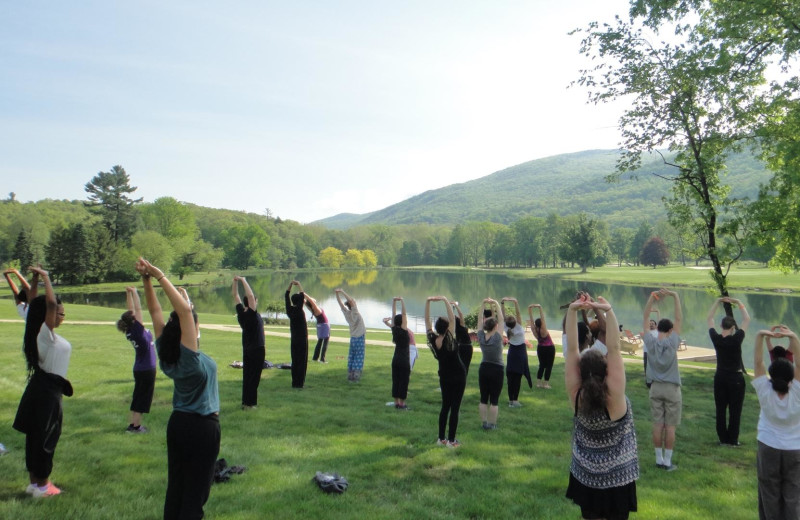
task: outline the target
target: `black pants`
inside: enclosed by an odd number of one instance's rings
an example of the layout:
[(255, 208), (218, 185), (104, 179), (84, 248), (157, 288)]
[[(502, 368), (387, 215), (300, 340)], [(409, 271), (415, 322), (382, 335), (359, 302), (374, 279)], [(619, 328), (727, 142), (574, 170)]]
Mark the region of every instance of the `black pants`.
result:
[(218, 416), (214, 415), (204, 416), (174, 410), (170, 417), (167, 428), (168, 480), (164, 510), (164, 519), (200, 519), (204, 517), (203, 507), (208, 498), (214, 475), (215, 464), (219, 451), (221, 434)]
[(296, 340), (292, 339), (290, 348), (291, 352), (292, 366), (291, 370), (292, 378), (292, 388), (303, 388), (307, 370), (308, 354), (308, 342), (307, 337), (302, 340)]
[(509, 401), (517, 401), (520, 393), (521, 385), (521, 381), (523, 374), (516, 373), (507, 371), (506, 373), (508, 384), (508, 389), (507, 387)]
[(398, 399), (405, 400), (407, 396), (411, 370), (409, 365), (397, 365), (392, 364), (392, 397)]
[(465, 343), (463, 344), (459, 344), (459, 356), (464, 364), (466, 371), (467, 376), (473, 355), (473, 347), (472, 343)]
[(450, 442), (455, 441), (458, 423), (460, 407), (466, 384), (466, 379), (447, 380), (440, 378), (442, 405), (439, 416), (439, 434), (438, 439), (445, 439), (445, 427), (448, 422), (448, 414), (449, 416), (449, 434), (447, 438)]
[(149, 413), (153, 398), (156, 375), (156, 369), (149, 370), (133, 371), (134, 380), (135, 382), (132, 400), (130, 407), (130, 411), (141, 413)]
[(328, 346), (329, 340), (329, 336), (324, 338), (318, 338), (318, 340), (314, 352), (312, 360), (315, 361), (320, 360), (324, 362), (326, 353)]
[(491, 363), (481, 363), (479, 366), (479, 378), (480, 400), (480, 404), (490, 404), (494, 406), (498, 405), (500, 395), (503, 385), (503, 366)]
[(260, 383), (265, 355), (265, 348), (247, 349), (243, 354), (243, 372), (242, 395), (242, 405), (249, 406), (256, 406), (258, 399), (258, 388)]
[(548, 346), (537, 346), (537, 355), (539, 362), (539, 368), (537, 374), (537, 379), (541, 380), (544, 376), (545, 381), (549, 381), (554, 363), (555, 355), (555, 348), (552, 344)]
[[(741, 415), (745, 393), (745, 383), (743, 374), (739, 372), (728, 372), (716, 371), (714, 378), (714, 396), (716, 408), (716, 428), (718, 436), (720, 442), (726, 444), (737, 444), (739, 435)], [(728, 415), (726, 426), (726, 411)]]

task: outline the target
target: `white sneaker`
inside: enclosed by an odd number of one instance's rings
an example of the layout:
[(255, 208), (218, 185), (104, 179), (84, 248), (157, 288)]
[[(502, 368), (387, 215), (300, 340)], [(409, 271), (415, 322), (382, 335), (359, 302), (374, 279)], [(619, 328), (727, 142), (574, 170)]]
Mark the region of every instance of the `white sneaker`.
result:
[(36, 485), (31, 494), (35, 498), (40, 498), (54, 496), (60, 494), (61, 490), (54, 485), (50, 481), (44, 490), (42, 490)]
[(33, 494), (34, 490), (38, 488), (38, 487), (36, 484), (30, 483), (27, 487), (25, 491), (26, 494), (31, 495)]

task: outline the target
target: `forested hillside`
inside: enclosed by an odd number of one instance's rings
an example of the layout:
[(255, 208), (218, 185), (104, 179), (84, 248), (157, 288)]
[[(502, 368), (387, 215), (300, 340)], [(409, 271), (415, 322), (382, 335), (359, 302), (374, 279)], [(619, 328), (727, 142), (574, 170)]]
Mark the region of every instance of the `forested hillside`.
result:
[[(524, 216), (544, 217), (554, 212), (562, 216), (583, 212), (601, 218), (612, 227), (634, 227), (642, 219), (665, 219), (665, 209), (660, 199), (669, 191), (669, 183), (658, 176), (674, 176), (674, 169), (668, 166), (658, 157), (643, 165), (636, 181), (628, 179), (615, 183), (607, 183), (604, 178), (614, 172), (618, 153), (612, 150), (592, 150), (538, 159), (507, 168), (478, 179), (425, 192), (383, 209), (363, 215), (341, 214), (316, 222), (332, 229), (340, 229), (369, 224), (416, 224), (420, 223), (454, 225), (473, 220), (509, 224)], [(756, 196), (759, 184), (767, 181), (769, 177), (762, 164), (750, 154), (735, 154), (727, 161), (733, 196)]]

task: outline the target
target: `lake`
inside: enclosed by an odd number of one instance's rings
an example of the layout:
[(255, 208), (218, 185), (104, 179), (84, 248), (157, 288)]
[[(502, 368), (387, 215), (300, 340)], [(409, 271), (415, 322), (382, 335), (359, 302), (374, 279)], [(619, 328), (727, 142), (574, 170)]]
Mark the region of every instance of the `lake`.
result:
[[(333, 324), (346, 324), (335, 300), (334, 289), (340, 287), (356, 300), (368, 327), (384, 327), (381, 320), (391, 314), (391, 305), (393, 296), (402, 296), (405, 301), (410, 327), (419, 332), (424, 332), (424, 307), (427, 296), (442, 295), (458, 300), (464, 313), (474, 311), (485, 297), (497, 299), (507, 296), (518, 298), (526, 322), (528, 304), (539, 302), (544, 308), (549, 327), (559, 331), (563, 312), (558, 306), (568, 303), (579, 289), (596, 296), (601, 294), (613, 304), (619, 323), (637, 334), (641, 328), (643, 306), (651, 291), (659, 288), (584, 282), (555, 278), (531, 279), (479, 270), (453, 272), (380, 269), (364, 271), (275, 272), (247, 278), (263, 309), (266, 301), (279, 301), (282, 306), (284, 293), (291, 279), (298, 278), (307, 293), (315, 298)], [(800, 297), (774, 293), (732, 294), (744, 302), (752, 318), (745, 344), (745, 365), (752, 366), (753, 337), (757, 331), (782, 322), (795, 330), (799, 324), (795, 317), (800, 315)], [(705, 317), (715, 297), (702, 289), (678, 288), (684, 315), (682, 336), (690, 345), (711, 348)], [(223, 285), (187, 287), (190, 297), (200, 312), (234, 315), (230, 282)], [(63, 295), (65, 303), (84, 303), (125, 309), (125, 293), (76, 293)], [(672, 318), (674, 314), (672, 299), (657, 303), (662, 317)], [(721, 307), (714, 321), (718, 324), (723, 312)], [(739, 320), (738, 309), (733, 312)]]

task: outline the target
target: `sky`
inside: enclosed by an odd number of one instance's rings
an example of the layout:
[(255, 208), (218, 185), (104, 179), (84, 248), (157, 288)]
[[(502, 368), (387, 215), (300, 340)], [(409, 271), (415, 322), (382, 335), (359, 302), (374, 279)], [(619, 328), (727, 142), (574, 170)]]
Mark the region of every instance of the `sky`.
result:
[(98, 172), (122, 165), (146, 203), (165, 196), (208, 207), (263, 213), (307, 223), (343, 212), (360, 214), (380, 209), (426, 191), (478, 178), (523, 162), (564, 153), (618, 147), (620, 105), (587, 105), (587, 91), (569, 86), (586, 63), (578, 52), (580, 37), (566, 34), (571, 30), (628, 13), (626, 0), (417, 1), (241, 1), (5, 2), (0, 31), (0, 197), (14, 191), (17, 200), (86, 199), (84, 187)]

